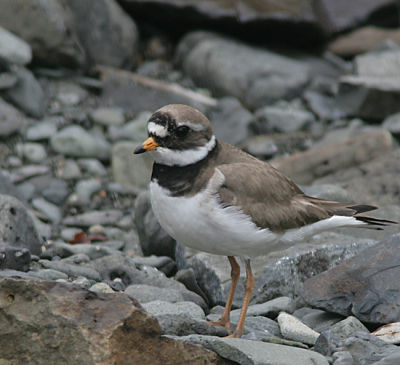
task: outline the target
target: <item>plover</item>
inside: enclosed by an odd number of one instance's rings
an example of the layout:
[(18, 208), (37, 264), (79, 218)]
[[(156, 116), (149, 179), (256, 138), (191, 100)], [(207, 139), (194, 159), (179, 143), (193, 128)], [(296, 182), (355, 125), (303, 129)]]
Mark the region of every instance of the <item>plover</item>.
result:
[(163, 229), (179, 243), (192, 248), (214, 254), (227, 256), (230, 262), (232, 283), (224, 311), (220, 319), (212, 324), (225, 326), (230, 334), (230, 311), (241, 268), (234, 257), (243, 259), (246, 270), (245, 292), (239, 322), (230, 337), (242, 337), (246, 313), (254, 286), (254, 277), (251, 270), (250, 261), (252, 257), (283, 249), (305, 240), (315, 234), (336, 228), (348, 226), (380, 229), (393, 221), (370, 217), (362, 213), (376, 209), (370, 205), (337, 202), (315, 198), (305, 195), (297, 185), (269, 164), (258, 159), (229, 144), (217, 140), (213, 133), (210, 121), (200, 111), (185, 105), (167, 105), (156, 111), (148, 121), (148, 138), (135, 150), (135, 154), (152, 151), (154, 162), (150, 186), (151, 205), (155, 215)]

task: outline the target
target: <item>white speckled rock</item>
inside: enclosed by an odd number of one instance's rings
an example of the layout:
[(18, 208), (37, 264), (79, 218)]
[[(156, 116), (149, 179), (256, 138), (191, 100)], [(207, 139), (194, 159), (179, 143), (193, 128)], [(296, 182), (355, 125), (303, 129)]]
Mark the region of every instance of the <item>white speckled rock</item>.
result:
[(100, 283), (96, 283), (89, 288), (89, 290), (98, 293), (114, 293), (114, 292), (111, 287), (107, 284), (103, 282), (98, 282)]
[(312, 345), (315, 343), (319, 335), (319, 333), (310, 328), (303, 323), (295, 317), (285, 312), (281, 312), (277, 318), (280, 328), (282, 334), (284, 338)]

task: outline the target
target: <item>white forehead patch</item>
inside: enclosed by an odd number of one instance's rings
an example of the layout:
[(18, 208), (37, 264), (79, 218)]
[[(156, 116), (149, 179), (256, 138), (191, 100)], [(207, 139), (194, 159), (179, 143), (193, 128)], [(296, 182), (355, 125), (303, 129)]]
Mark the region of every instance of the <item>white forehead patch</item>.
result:
[(153, 134), (161, 138), (163, 138), (170, 134), (169, 133), (166, 127), (159, 124), (153, 122), (149, 122), (147, 126), (148, 132), (149, 134)]

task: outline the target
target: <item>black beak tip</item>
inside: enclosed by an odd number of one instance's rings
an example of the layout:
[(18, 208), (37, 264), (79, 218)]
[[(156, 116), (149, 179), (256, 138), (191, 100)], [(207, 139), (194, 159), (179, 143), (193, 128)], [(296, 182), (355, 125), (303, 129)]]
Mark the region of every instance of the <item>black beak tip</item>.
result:
[(142, 147), (144, 146), (140, 145), (134, 150), (134, 154), (140, 154), (146, 152), (146, 149)]

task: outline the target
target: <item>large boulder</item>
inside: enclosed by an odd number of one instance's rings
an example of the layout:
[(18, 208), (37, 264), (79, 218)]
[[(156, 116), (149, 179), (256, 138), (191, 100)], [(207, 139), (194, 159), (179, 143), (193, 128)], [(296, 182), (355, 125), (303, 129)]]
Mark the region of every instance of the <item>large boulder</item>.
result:
[(258, 108), (281, 99), (289, 99), (298, 96), (309, 80), (310, 76), (310, 71), (307, 64), (264, 49), (251, 47), (240, 42), (225, 38), (212, 33), (202, 32), (193, 32), (184, 37), (178, 45), (177, 54), (177, 61), (187, 75), (191, 77), (197, 85), (208, 88), (217, 96), (233, 96), (237, 98), (246, 106), (251, 109)]
[(0, 321), (0, 363), (49, 364), (123, 364), (224, 364), (225, 362), (214, 353), (199, 346), (184, 343), (161, 337), (161, 329), (156, 319), (144, 311), (139, 303), (125, 295), (117, 293), (102, 294), (91, 292), (80, 287), (62, 283), (8, 278), (0, 280), (0, 317), (8, 319)]
[(364, 250), (359, 254), (331, 269), (304, 281), (304, 299), (313, 306), (346, 316), (353, 315), (362, 321), (370, 323), (383, 324), (400, 321), (400, 283), (398, 279), (400, 272), (398, 263), (400, 255), (400, 235), (395, 235), (380, 243)]

